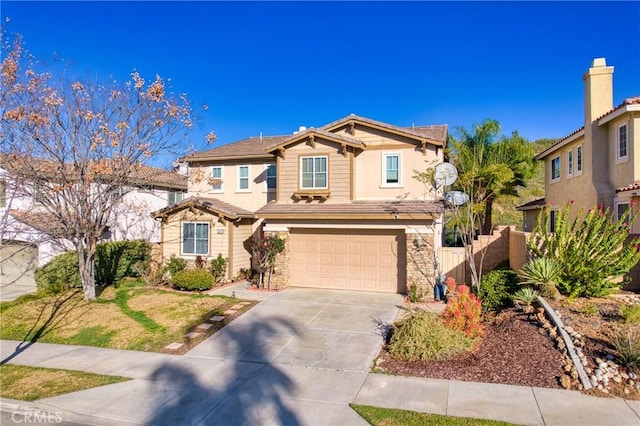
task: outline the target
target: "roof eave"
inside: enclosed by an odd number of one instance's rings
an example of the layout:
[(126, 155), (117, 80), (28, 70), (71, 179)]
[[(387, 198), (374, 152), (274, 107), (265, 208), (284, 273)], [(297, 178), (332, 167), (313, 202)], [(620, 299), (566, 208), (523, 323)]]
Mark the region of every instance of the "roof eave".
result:
[(357, 123), (361, 125), (405, 137), (416, 140), (421, 143), (424, 142), (428, 142), (434, 145), (439, 146), (444, 146), (444, 141), (438, 141), (432, 138), (422, 137), (409, 132), (404, 131), (401, 129), (397, 129), (360, 120), (356, 118), (352, 118), (341, 122), (339, 122), (329, 127), (323, 128), (328, 131), (337, 129), (345, 125), (352, 123)]
[(640, 104), (628, 104), (604, 116), (597, 121), (597, 124), (600, 126), (605, 124), (627, 113), (640, 111)]
[(546, 149), (535, 156), (535, 160), (542, 160), (550, 154), (567, 145), (568, 144), (573, 142), (581, 137), (584, 137), (584, 127), (564, 139), (560, 142)]
[(218, 161), (233, 160), (249, 160), (254, 159), (258, 160), (269, 159), (273, 159), (273, 154), (253, 154), (249, 155), (243, 154), (245, 155), (232, 155), (220, 156), (186, 157), (180, 158), (179, 161), (191, 162), (195, 163), (196, 162)]
[(396, 220), (405, 219), (435, 219), (439, 217), (439, 214), (435, 213), (405, 213), (401, 212), (397, 214), (389, 213), (372, 213), (368, 214), (358, 213), (353, 213), (349, 214), (343, 213), (290, 213), (258, 213), (257, 217), (263, 219), (301, 219), (320, 220), (324, 219), (339, 220), (351, 220), (355, 219), (362, 220), (388, 220), (392, 219)]

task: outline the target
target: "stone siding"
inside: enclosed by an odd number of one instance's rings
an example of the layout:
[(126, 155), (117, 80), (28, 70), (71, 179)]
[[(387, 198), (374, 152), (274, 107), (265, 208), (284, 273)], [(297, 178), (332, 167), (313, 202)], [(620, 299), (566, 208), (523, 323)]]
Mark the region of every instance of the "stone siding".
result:
[[(278, 254), (276, 258), (274, 271), (271, 280), (271, 289), (282, 289), (288, 287), (291, 279), (290, 272), (290, 251), (289, 246), (290, 240), (290, 236), (289, 232), (280, 231), (276, 232), (266, 231), (268, 232), (264, 232), (264, 238), (270, 238), (271, 236), (275, 236), (284, 239), (285, 243), (284, 251)], [(266, 288), (268, 284), (268, 272), (265, 273), (264, 282)]]
[(436, 272), (435, 267), (435, 260), (433, 235), (406, 234), (406, 251), (407, 255), (406, 268), (406, 284), (407, 292), (410, 292), (412, 285), (415, 284), (420, 289), (419, 293), (423, 295), (426, 299), (433, 298)]

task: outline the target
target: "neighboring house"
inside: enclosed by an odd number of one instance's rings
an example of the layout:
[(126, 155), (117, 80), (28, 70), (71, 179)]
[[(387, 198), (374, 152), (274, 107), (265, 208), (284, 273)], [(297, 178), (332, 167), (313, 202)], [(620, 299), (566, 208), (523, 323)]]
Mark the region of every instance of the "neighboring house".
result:
[(291, 136), (253, 137), (182, 158), (189, 164), (189, 197), (180, 204), (157, 211), (154, 216), (163, 220), (163, 256), (175, 255), (192, 261), (198, 256), (210, 259), (220, 255), (229, 258), (229, 278), (236, 276), (241, 269), (251, 267), (251, 242), (262, 235), (276, 235), (286, 240), (286, 251), (279, 256), (273, 283), (280, 287), (291, 285), (295, 286), (392, 292), (405, 292), (408, 286), (419, 279), (418, 267), (408, 260), (415, 250), (427, 250), (432, 260), (435, 247), (440, 246), (443, 207), (434, 191), (412, 178), (413, 174), (443, 161), (443, 149), (447, 135), (447, 126), (418, 126), (403, 128), (362, 117), (351, 115), (319, 128), (302, 128)]
[[(0, 283), (7, 284), (26, 275), (30, 275), (30, 271), (37, 266), (42, 266), (57, 255), (73, 247), (59, 232), (55, 222), (34, 199), (17, 195), (12, 190), (11, 177), (4, 169), (0, 169), (0, 218), (2, 229), (0, 235), (1, 267)], [(135, 240), (140, 239), (154, 243), (160, 243), (160, 224), (150, 216), (151, 212), (181, 201), (187, 189), (187, 177), (182, 175), (153, 167), (139, 165), (136, 168), (122, 201), (116, 208), (113, 216), (110, 221), (109, 231), (105, 233), (103, 241)]]
[[(538, 212), (546, 205), (551, 206), (550, 221), (553, 230), (558, 207), (572, 200), (574, 215), (582, 208), (589, 209), (601, 205), (612, 210), (617, 219), (624, 220), (632, 207), (632, 202), (640, 193), (640, 97), (627, 98), (624, 102), (613, 108), (613, 66), (607, 66), (604, 58), (596, 58), (587, 72), (583, 75), (585, 96), (584, 105), (584, 125), (537, 155), (536, 158), (545, 162), (545, 199), (532, 201), (517, 208), (522, 211), (525, 230), (531, 231), (537, 220)], [(631, 233), (640, 234), (640, 222), (636, 222)]]

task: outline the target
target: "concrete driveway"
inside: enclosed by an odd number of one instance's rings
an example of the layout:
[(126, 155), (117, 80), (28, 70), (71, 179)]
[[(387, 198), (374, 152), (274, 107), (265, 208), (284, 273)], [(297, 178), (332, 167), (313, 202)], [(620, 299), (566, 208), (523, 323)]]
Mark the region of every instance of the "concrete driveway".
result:
[(256, 306), (183, 356), (63, 346), (59, 350), (68, 350), (63, 354), (54, 354), (58, 346), (39, 344), (14, 358), (13, 362), (61, 368), (75, 369), (130, 377), (134, 380), (40, 400), (40, 406), (65, 413), (64, 420), (72, 419), (66, 413), (83, 416), (80, 422), (95, 424), (203, 425), (222, 424), (284, 424), (288, 425), (345, 424), (351, 425), (368, 424), (349, 407), (364, 383), (373, 361), (383, 343), (382, 332), (396, 317), (402, 303), (401, 295), (291, 288), (282, 292), (269, 294)]

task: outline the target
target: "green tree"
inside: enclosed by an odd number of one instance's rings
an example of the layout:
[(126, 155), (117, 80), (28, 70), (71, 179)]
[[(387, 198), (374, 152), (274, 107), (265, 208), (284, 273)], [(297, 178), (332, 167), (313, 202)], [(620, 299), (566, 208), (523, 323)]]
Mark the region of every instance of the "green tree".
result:
[(451, 160), (458, 170), (459, 176), (458, 181), (454, 184), (455, 188), (468, 193), (474, 204), (469, 206), (478, 212), (479, 226), (482, 234), (490, 234), (493, 224), (492, 217), (494, 204), (499, 197), (508, 195), (517, 196), (519, 188), (525, 187), (527, 179), (531, 178), (536, 170), (536, 163), (534, 157), (534, 150), (530, 143), (515, 131), (509, 136), (500, 135), (501, 127), (498, 121), (492, 119), (488, 119), (480, 123), (474, 125), (471, 131), (459, 126), (457, 130), (457, 136), (450, 136), (448, 143), (450, 150)]

